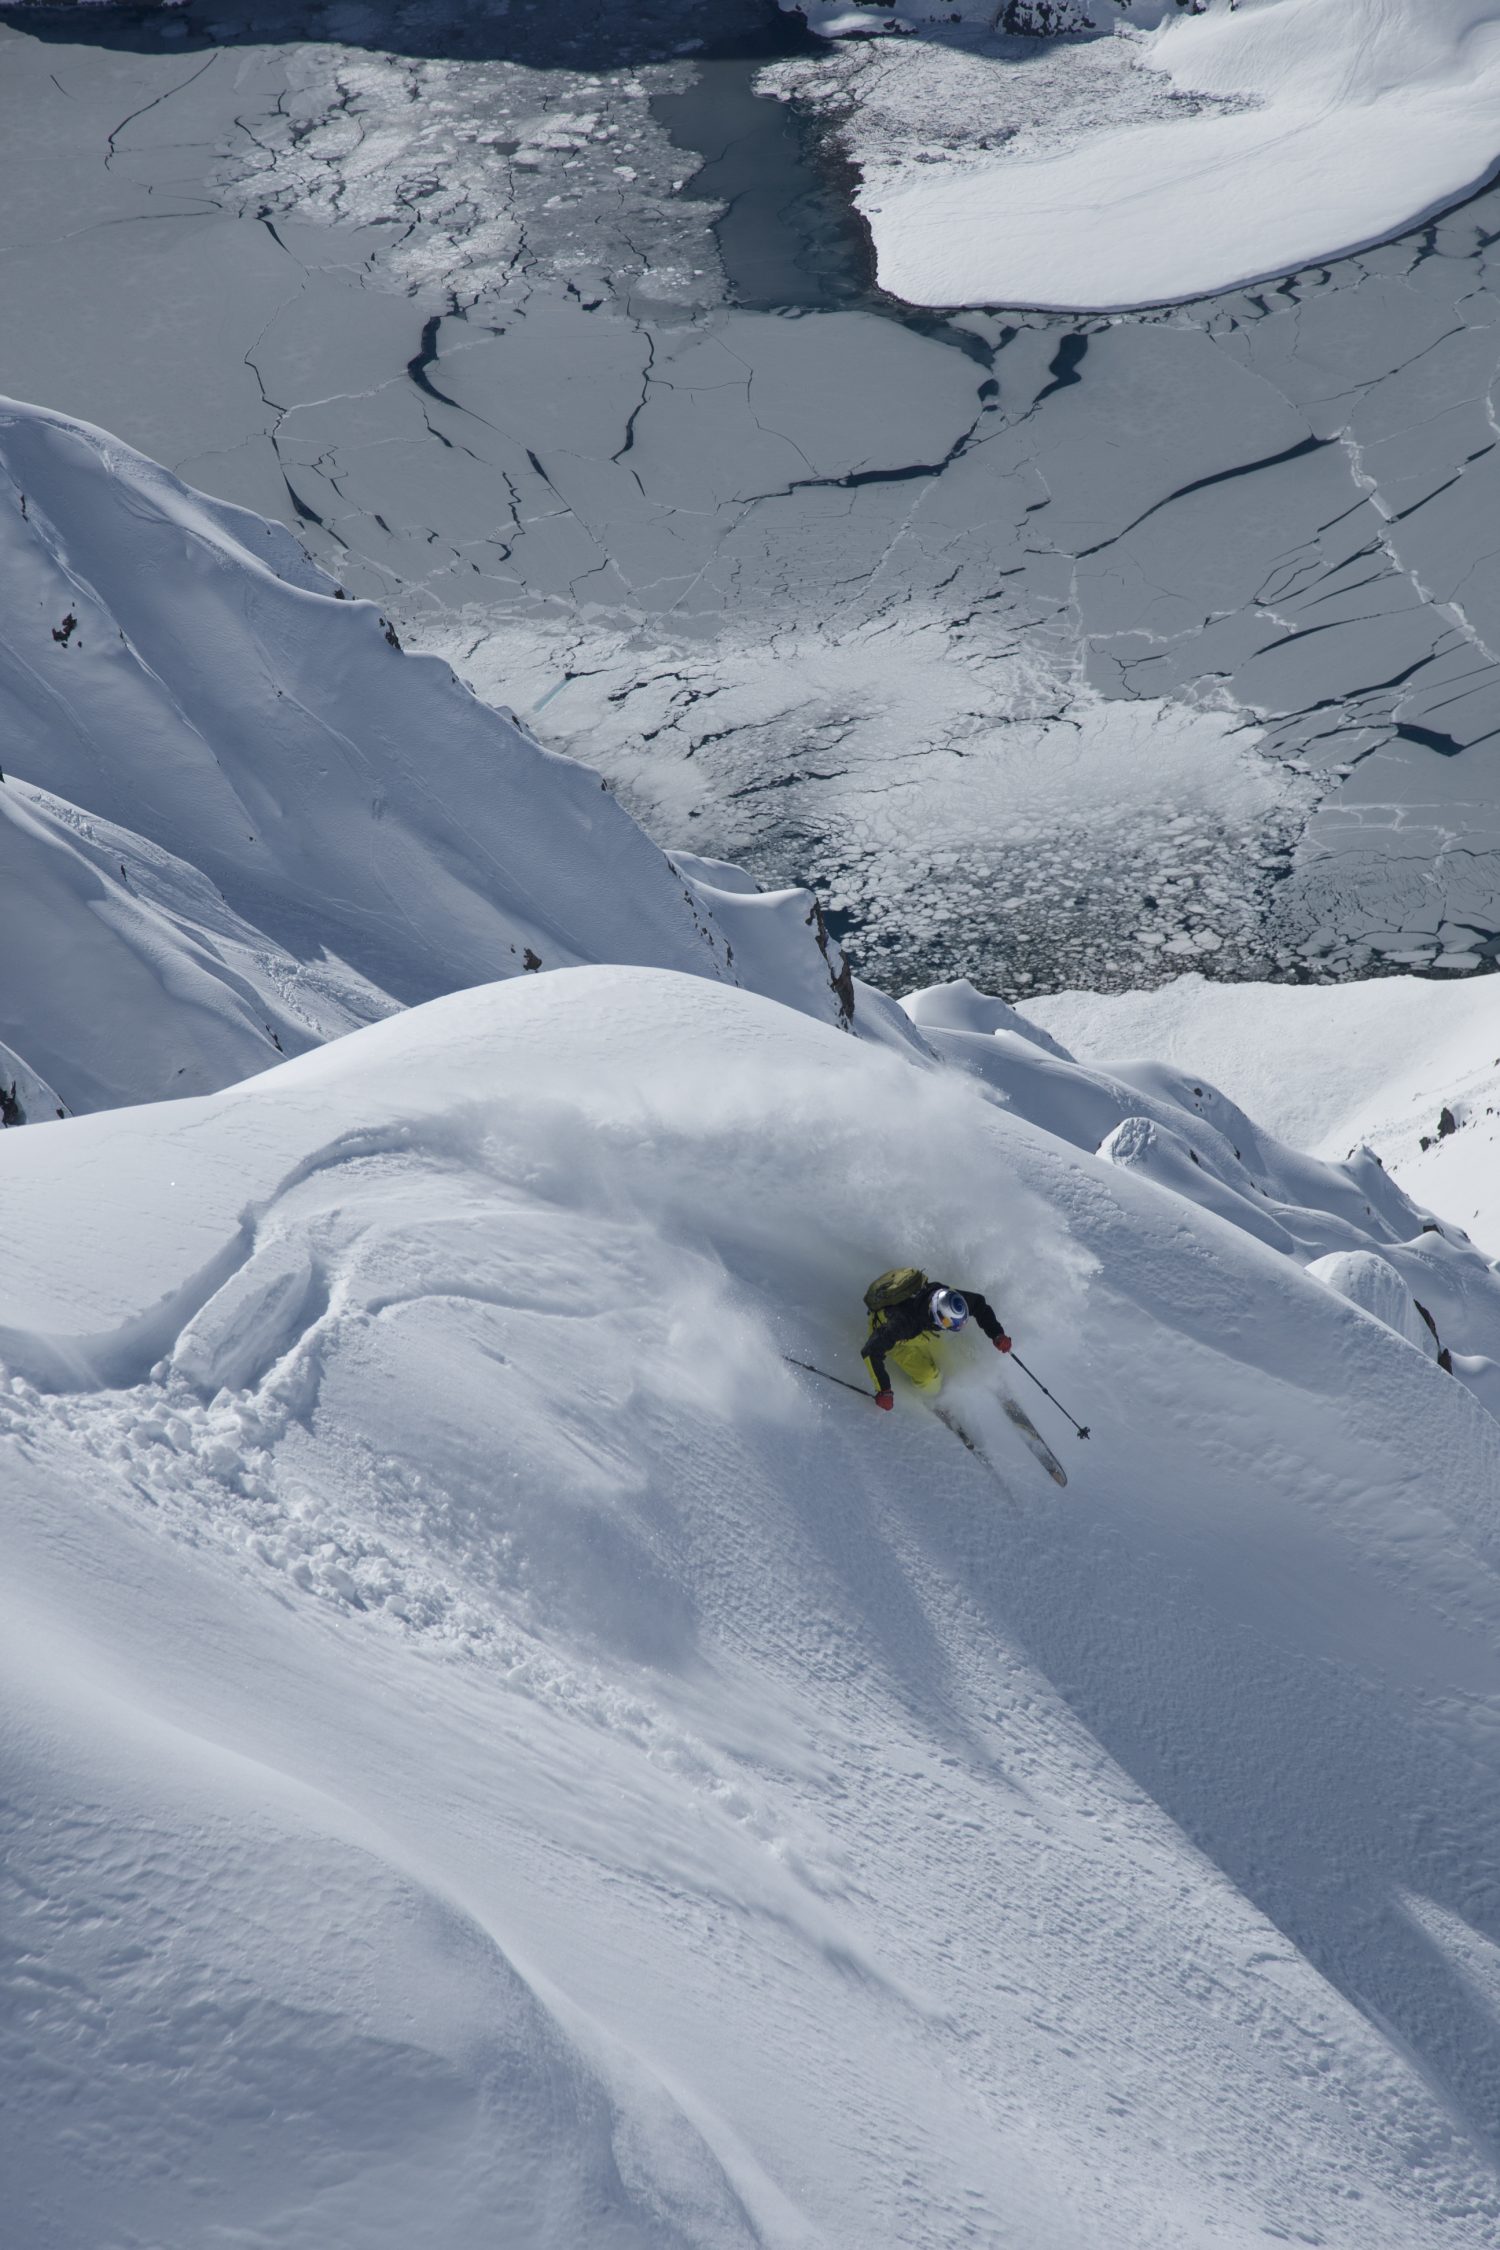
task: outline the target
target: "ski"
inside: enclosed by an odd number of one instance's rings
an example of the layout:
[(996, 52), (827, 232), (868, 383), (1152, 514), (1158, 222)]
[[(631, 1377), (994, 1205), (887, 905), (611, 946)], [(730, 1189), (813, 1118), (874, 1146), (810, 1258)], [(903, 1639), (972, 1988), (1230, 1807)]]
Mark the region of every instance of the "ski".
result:
[(1059, 1487), (1066, 1487), (1068, 1480), (1066, 1471), (1023, 1409), (1010, 1396), (1002, 1394), (1001, 1402), (1007, 1416), (1028, 1448)]
[[(1032, 1453), (1059, 1487), (1065, 1487), (1068, 1481), (1066, 1472), (1022, 1408), (1006, 1394), (1001, 1402), (1008, 1417)], [(999, 1471), (977, 1443), (946, 1408), (934, 1404), (930, 1411), (1004, 1484)], [(805, 1370), (874, 1404), (873, 1395), (862, 1387), (802, 1359), (783, 1353), (782, 1357), (789, 1364)]]
[(945, 1407), (933, 1404), (930, 1410), (936, 1419), (955, 1435), (970, 1453), (986, 1467), (1008, 1495), (1008, 1488), (1000, 1472), (977, 1442)]
[[(1011, 1490), (1004, 1474), (984, 1449), (946, 1408), (934, 1405), (930, 1410), (995, 1477), (1008, 1496)], [(1067, 1485), (1066, 1473), (1020, 1409), (1016, 1408), (1011, 1416), (1029, 1447), (1060, 1486)], [(1010, 1414), (1010, 1403), (1002, 1400)]]

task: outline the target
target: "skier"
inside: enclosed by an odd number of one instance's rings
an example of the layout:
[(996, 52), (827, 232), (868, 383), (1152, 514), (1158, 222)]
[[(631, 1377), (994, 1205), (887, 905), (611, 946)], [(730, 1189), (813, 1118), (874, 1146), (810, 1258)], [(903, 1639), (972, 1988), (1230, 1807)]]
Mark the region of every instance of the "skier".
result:
[(941, 1337), (963, 1330), (971, 1316), (1000, 1353), (1010, 1352), (1011, 1341), (987, 1300), (977, 1292), (967, 1294), (931, 1281), (917, 1268), (899, 1268), (880, 1275), (865, 1292), (865, 1302), (870, 1318), (870, 1331), (862, 1354), (876, 1384), (876, 1405), (889, 1412), (894, 1404), (886, 1358), (890, 1357), (919, 1390), (933, 1394), (942, 1386), (942, 1372), (937, 1349)]

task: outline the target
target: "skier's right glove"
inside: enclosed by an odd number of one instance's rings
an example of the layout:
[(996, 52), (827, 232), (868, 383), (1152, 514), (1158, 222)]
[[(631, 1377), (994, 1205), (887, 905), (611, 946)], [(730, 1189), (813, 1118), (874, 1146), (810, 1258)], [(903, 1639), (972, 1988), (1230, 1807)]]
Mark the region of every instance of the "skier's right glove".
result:
[(876, 1396), (875, 1402), (879, 1408), (885, 1411), (891, 1411), (894, 1403), (892, 1391), (888, 1389), (879, 1392)]
[(993, 1340), (995, 1349), (1002, 1353), (1009, 1353), (1012, 1349), (1012, 1340), (1008, 1334), (1003, 1333)]

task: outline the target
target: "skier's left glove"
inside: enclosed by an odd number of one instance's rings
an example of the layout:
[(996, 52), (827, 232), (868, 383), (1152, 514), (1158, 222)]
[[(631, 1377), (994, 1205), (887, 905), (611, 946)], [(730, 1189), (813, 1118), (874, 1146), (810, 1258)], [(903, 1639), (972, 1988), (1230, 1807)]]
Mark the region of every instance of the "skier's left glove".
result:
[(994, 1348), (999, 1352), (1006, 1354), (1012, 1350), (1012, 1340), (1008, 1334), (1003, 1333), (994, 1339)]

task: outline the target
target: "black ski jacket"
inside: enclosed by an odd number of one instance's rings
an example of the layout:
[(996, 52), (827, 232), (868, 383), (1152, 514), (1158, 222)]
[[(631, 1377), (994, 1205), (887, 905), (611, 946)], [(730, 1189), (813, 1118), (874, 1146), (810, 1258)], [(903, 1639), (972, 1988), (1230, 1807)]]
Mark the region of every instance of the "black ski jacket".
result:
[[(937, 1289), (952, 1286), (934, 1282), (885, 1311), (869, 1335), (862, 1354), (875, 1379), (878, 1392), (891, 1388), (885, 1356), (895, 1345), (928, 1333), (942, 1333), (930, 1313), (930, 1299)], [(1004, 1333), (1003, 1327), (986, 1298), (976, 1292), (962, 1291), (972, 1316), (992, 1343)]]

